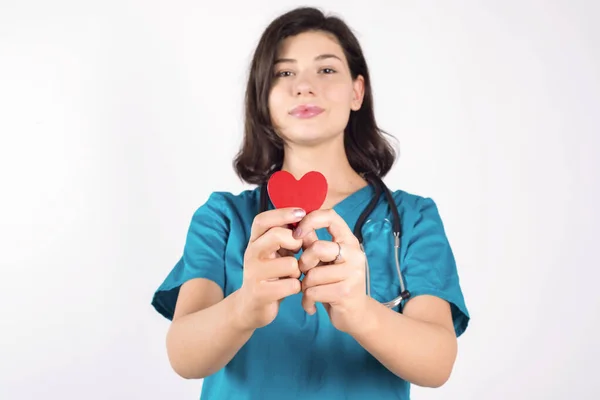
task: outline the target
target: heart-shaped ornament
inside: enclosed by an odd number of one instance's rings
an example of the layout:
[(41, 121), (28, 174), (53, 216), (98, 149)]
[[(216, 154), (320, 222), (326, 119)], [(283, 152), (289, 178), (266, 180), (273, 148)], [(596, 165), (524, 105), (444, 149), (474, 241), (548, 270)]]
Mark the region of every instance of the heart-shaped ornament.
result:
[(327, 193), (328, 185), (325, 177), (320, 173), (316, 171), (311, 171), (305, 174), (300, 180), (296, 180), (294, 176), (286, 171), (276, 171), (270, 178), (267, 185), (268, 194), (275, 208), (284, 208), (291, 207), (302, 208), (307, 214), (320, 208), (324, 203)]

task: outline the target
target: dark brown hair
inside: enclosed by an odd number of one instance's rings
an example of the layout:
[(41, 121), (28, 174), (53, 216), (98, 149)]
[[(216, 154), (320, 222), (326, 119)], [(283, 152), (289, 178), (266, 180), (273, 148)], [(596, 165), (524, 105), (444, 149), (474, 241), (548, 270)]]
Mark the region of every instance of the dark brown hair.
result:
[(265, 30), (257, 46), (251, 63), (245, 98), (245, 130), (242, 145), (234, 160), (234, 168), (238, 176), (245, 182), (259, 185), (266, 182), (272, 173), (281, 168), (283, 161), (283, 141), (276, 133), (271, 121), (268, 102), (273, 80), (273, 68), (280, 44), (285, 38), (309, 31), (320, 31), (331, 34), (336, 37), (345, 54), (352, 79), (356, 79), (360, 74), (364, 79), (364, 97), (361, 107), (358, 111), (351, 111), (344, 135), (345, 150), (350, 164), (357, 173), (372, 174), (381, 178), (388, 173), (396, 159), (396, 153), (384, 136), (384, 132), (376, 124), (374, 113), (372, 92), (368, 68), (358, 40), (344, 21), (334, 16), (327, 16), (315, 8), (301, 7), (277, 17)]

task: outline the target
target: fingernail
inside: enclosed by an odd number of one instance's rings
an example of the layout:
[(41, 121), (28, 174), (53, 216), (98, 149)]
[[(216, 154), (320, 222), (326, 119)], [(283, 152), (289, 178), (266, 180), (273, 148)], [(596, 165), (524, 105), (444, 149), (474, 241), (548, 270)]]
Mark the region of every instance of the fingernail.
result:
[(294, 217), (299, 218), (300, 218), (304, 217), (306, 213), (305, 212), (303, 209), (296, 209), (292, 211), (294, 212), (293, 213)]
[(302, 230), (298, 227), (294, 230), (293, 236), (297, 239), (298, 237), (299, 239), (302, 233)]

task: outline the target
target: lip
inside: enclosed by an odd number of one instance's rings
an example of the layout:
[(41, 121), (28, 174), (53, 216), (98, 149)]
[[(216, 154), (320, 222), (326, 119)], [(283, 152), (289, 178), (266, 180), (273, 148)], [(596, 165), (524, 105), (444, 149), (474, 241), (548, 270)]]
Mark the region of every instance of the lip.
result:
[(322, 113), (325, 110), (315, 105), (307, 104), (303, 104), (293, 108), (289, 113), (291, 115), (295, 117), (305, 119), (314, 117)]

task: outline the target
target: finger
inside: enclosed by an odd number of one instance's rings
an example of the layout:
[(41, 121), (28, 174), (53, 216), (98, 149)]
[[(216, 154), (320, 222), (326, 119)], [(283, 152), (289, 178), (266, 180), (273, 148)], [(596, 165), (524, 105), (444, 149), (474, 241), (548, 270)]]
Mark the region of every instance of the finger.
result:
[[(349, 282), (354, 274), (358, 272), (351, 269), (346, 264), (334, 264), (332, 265), (319, 266), (310, 270), (306, 275), (302, 281), (302, 291), (305, 292), (309, 289), (319, 286), (325, 286), (348, 280)], [(308, 297), (303, 297), (302, 301), (302, 305), (306, 312), (312, 315), (316, 311), (315, 302)]]
[(309, 247), (305, 249), (299, 259), (299, 268), (301, 272), (305, 274), (315, 267), (319, 265), (320, 262), (330, 262), (335, 260), (339, 252), (340, 246), (338, 243), (322, 240), (317, 240)]
[(269, 210), (259, 214), (255, 217), (252, 225), (250, 237), (250, 242), (253, 242), (266, 233), (270, 228), (287, 226), (291, 224), (299, 222), (306, 214), (304, 210), (296, 208), (284, 208), (280, 209)]
[(289, 256), (274, 259), (263, 262), (260, 268), (256, 273), (256, 278), (259, 280), (266, 280), (291, 277), (290, 278), (300, 279), (301, 273), (298, 267), (298, 261), (293, 257)]
[(350, 283), (346, 280), (335, 283), (310, 287), (304, 291), (303, 300), (303, 305), (317, 302), (335, 304), (350, 295)]
[(285, 249), (294, 251), (298, 251), (302, 245), (302, 240), (293, 238), (291, 229), (280, 227), (272, 227), (264, 234), (251, 243), (249, 247), (249, 252), (251, 256), (260, 258), (263, 257), (271, 257), (276, 252), (281, 249)]
[(282, 248), (277, 251), (277, 253), (282, 257), (293, 256), (298, 253), (298, 251), (301, 249), (290, 250), (283, 248)]
[(316, 302), (310, 299), (307, 296), (303, 295), (301, 301), (301, 305), (305, 312), (309, 314), (310, 315), (314, 315), (315, 312), (316, 314)]
[(274, 281), (266, 281), (260, 282), (261, 288), (262, 298), (261, 300), (267, 303), (279, 300), (292, 295), (300, 293), (301, 287), (300, 281), (298, 279), (290, 278), (287, 278)]
[(338, 242), (345, 242), (349, 243), (356, 242), (357, 240), (353, 233), (343, 219), (332, 209), (328, 209), (326, 210), (315, 210), (304, 217), (300, 222), (294, 232), (294, 237), (302, 239), (309, 233), (318, 229), (325, 228), (328, 230), (332, 237), (333, 241)]
[(320, 266), (312, 269), (308, 272), (302, 281), (302, 292), (312, 287), (331, 284), (343, 281), (349, 278), (352, 274), (352, 270), (347, 265), (341, 264)]
[[(302, 239), (303, 245), (301, 246), (305, 249), (309, 248), (313, 243), (319, 240), (319, 239), (315, 231), (311, 231), (309, 232), (305, 234), (307, 235), (303, 235)], [(294, 237), (296, 237), (296, 233), (294, 230)]]

